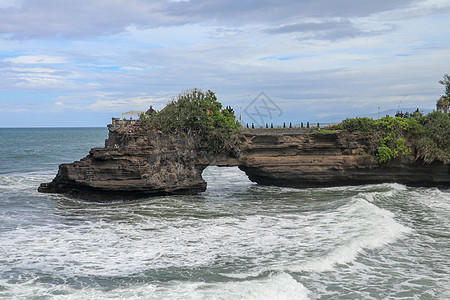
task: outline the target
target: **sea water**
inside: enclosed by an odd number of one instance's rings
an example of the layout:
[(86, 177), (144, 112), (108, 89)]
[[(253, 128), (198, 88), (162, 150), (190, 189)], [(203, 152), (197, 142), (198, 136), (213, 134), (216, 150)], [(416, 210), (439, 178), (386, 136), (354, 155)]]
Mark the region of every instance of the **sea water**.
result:
[(54, 129), (0, 129), (0, 298), (9, 299), (401, 299), (450, 299), (450, 190), (440, 188), (420, 188), (394, 184), (386, 184), (329, 188), (297, 189), (263, 186), (253, 183), (237, 168), (208, 167), (202, 175), (209, 185), (206, 192), (193, 196), (167, 196), (111, 203), (91, 203), (60, 195), (37, 193), (38, 184), (52, 180), (60, 163), (71, 162), (87, 155), (90, 148), (103, 146), (108, 131), (104, 128)]

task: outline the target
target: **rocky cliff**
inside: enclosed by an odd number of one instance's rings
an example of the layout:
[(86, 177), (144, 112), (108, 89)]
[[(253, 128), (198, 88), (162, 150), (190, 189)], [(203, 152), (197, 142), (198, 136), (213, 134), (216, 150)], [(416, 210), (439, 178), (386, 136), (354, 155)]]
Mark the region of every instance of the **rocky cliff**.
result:
[(139, 126), (133, 125), (122, 127), (113, 127), (109, 124), (109, 138), (105, 141), (105, 148), (93, 148), (87, 157), (73, 163), (60, 165), (58, 173), (53, 181), (39, 187), (40, 192), (62, 193), (71, 195), (78, 198), (93, 200), (131, 199), (164, 194), (196, 193), (206, 190), (206, 182), (200, 177), (204, 167), (202, 164), (204, 160), (205, 151), (196, 147), (193, 139), (188, 137), (181, 138), (173, 135), (169, 136), (158, 132), (144, 132)]
[(295, 130), (260, 130), (241, 132), (242, 150), (239, 159), (241, 163), (240, 169), (246, 172), (250, 180), (261, 184), (301, 188), (310, 187), (352, 185), (394, 182), (412, 185), (428, 186), (433, 185), (450, 185), (450, 166), (442, 164), (425, 164), (417, 159), (412, 155), (396, 159), (381, 165), (368, 153), (371, 136), (363, 133), (351, 133), (343, 131), (318, 131), (311, 133), (299, 132)]
[(137, 123), (118, 127), (113, 124), (109, 128), (109, 135), (104, 148), (93, 148), (85, 158), (73, 163), (60, 165), (58, 173), (53, 182), (40, 184), (39, 192), (68, 194), (78, 198), (105, 201), (119, 199), (133, 199), (157, 195), (197, 193), (206, 190), (206, 184), (201, 175), (203, 171), (208, 165), (224, 166), (237, 166), (247, 174), (250, 180), (261, 184), (302, 188), (307, 187), (346, 185), (393, 182), (416, 185), (450, 185), (450, 166), (441, 164), (429, 165), (417, 160), (412, 156), (393, 160), (381, 166), (367, 153), (368, 135), (335, 131), (310, 132), (301, 129), (271, 130), (245, 130), (239, 133), (237, 150), (234, 155), (210, 153), (200, 142), (197, 137), (185, 134), (166, 134), (156, 131), (144, 131)]

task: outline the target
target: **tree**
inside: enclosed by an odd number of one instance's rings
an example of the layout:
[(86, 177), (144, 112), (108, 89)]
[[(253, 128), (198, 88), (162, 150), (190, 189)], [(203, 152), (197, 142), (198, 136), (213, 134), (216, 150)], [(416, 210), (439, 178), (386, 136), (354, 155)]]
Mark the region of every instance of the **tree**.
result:
[(439, 83), (445, 86), (445, 96), (450, 97), (450, 76), (449, 74), (445, 74), (443, 80), (440, 80)]
[(194, 89), (183, 92), (175, 98), (164, 108), (160, 112), (154, 111), (150, 114), (144, 113), (140, 114), (140, 121), (143, 128), (149, 130), (159, 130), (165, 133), (172, 134), (182, 134), (195, 135), (202, 144), (206, 144), (210, 150), (226, 152), (231, 149), (233, 140), (232, 135), (238, 131), (241, 127), (240, 123), (235, 120), (234, 112), (230, 107), (224, 109), (213, 92), (209, 90), (206, 93), (198, 89)]
[(449, 109), (450, 103), (450, 97), (445, 96), (441, 96), (441, 98), (437, 101), (436, 106), (436, 107), (438, 110), (442, 110), (445, 113), (447, 113)]
[(449, 109), (450, 103), (450, 74), (446, 74), (442, 77), (444, 78), (438, 82), (443, 85), (444, 85), (445, 91), (445, 95), (441, 96), (439, 100), (437, 101), (436, 106), (438, 110), (442, 110), (445, 113), (447, 113)]

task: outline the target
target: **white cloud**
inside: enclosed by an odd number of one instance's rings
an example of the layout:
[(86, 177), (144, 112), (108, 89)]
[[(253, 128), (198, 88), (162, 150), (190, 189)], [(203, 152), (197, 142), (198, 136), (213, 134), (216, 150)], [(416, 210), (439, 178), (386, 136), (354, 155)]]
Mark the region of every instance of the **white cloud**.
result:
[(87, 109), (95, 111), (106, 112), (106, 111), (115, 112), (121, 111), (124, 112), (131, 110), (137, 110), (144, 111), (148, 109), (150, 105), (157, 109), (164, 107), (168, 100), (167, 98), (159, 98), (151, 96), (144, 95), (134, 96), (135, 97), (122, 98), (112, 97), (110, 97), (114, 95), (103, 94), (105, 95), (100, 94), (96, 97), (100, 98), (96, 100), (92, 104), (87, 107)]
[(450, 2), (447, 0), (424, 0), (415, 2), (414, 5), (396, 9), (388, 10), (379, 14), (373, 16), (376, 18), (381, 19), (398, 20), (413, 19), (433, 15), (446, 14), (450, 13)]
[(146, 69), (139, 67), (124, 66), (120, 68), (127, 71), (143, 71)]
[(10, 57), (3, 59), (3, 62), (19, 64), (62, 64), (67, 63), (67, 59), (63, 57), (50, 56), (42, 55), (30, 55), (26, 56)]
[(22, 39), (33, 38), (52, 38), (56, 37), (73, 38), (97, 37), (125, 32), (128, 26), (133, 25), (139, 28), (156, 28), (164, 26), (176, 26), (184, 24), (203, 23), (208, 22), (213, 23), (234, 24), (240, 27), (250, 24), (281, 24), (290, 23), (294, 20), (311, 17), (331, 18), (336, 17), (347, 18), (368, 16), (374, 14), (410, 6), (414, 0), (385, 0), (371, 1), (349, 0), (337, 6), (335, 0), (296, 1), (284, 0), (250, 1), (244, 2), (240, 0), (177, 1), (157, 0), (150, 1), (136, 0), (119, 1), (97, 0), (85, 5), (76, 0), (55, 1), (51, 0), (24, 0), (21, 6), (7, 9), (0, 11), (0, 34), (10, 34), (12, 38)]
[(15, 8), (19, 8), (21, 4), (22, 0), (0, 0), (0, 9)]
[(37, 73), (53, 73), (57, 71), (57, 70), (49, 68), (33, 67), (13, 67), (9, 69), (10, 71), (15, 73), (18, 74)]

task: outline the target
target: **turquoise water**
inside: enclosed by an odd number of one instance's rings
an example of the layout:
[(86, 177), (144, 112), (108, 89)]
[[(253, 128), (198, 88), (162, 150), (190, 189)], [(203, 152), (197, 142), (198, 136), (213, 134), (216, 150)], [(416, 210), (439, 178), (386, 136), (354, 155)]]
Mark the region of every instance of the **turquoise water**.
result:
[(397, 184), (388, 184), (300, 190), (255, 185), (237, 168), (208, 167), (203, 175), (208, 184), (207, 192), (194, 196), (170, 196), (107, 204), (85, 202), (60, 195), (41, 194), (37, 192), (38, 183), (51, 181), (60, 163), (76, 161), (87, 155), (90, 148), (103, 146), (108, 131), (104, 128), (78, 129), (0, 129), (0, 298), (9, 299), (400, 299), (450, 299), (450, 190), (434, 188), (412, 188)]

